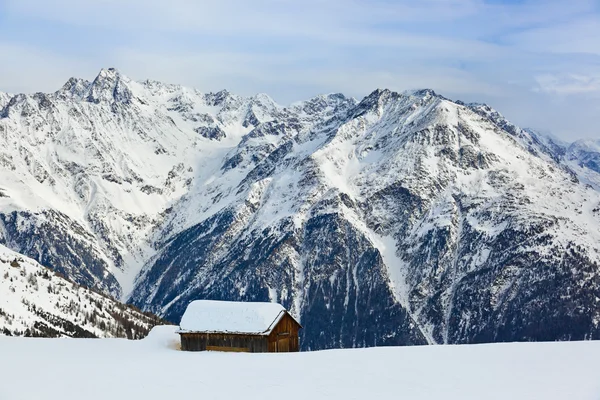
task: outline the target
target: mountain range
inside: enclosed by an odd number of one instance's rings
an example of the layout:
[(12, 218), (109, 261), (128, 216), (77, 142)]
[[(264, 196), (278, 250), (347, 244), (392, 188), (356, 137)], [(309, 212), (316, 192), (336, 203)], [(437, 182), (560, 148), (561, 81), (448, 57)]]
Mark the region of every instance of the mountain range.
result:
[(281, 302), (303, 323), (301, 342), (303, 349), (439, 343), (595, 339), (600, 338), (600, 143), (591, 141), (564, 142), (512, 124), (488, 105), (453, 101), (427, 89), (399, 93), (379, 88), (361, 100), (332, 93), (282, 107), (264, 93), (245, 98), (224, 90), (213, 94), (155, 81), (135, 82), (113, 68), (102, 70), (92, 82), (73, 77), (55, 93), (0, 95), (0, 244), (81, 284), (115, 297), (177, 323), (188, 303), (195, 298)]

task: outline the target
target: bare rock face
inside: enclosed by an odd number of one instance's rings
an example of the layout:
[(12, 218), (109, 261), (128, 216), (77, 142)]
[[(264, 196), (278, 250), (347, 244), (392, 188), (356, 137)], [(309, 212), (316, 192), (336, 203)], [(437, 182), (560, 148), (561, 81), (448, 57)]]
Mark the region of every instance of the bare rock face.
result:
[(301, 343), (305, 349), (436, 343), (463, 343), (524, 340), (566, 340), (599, 338), (600, 277), (598, 244), (600, 237), (600, 181), (589, 146), (564, 144), (513, 125), (489, 106), (450, 101), (429, 89), (402, 93), (378, 89), (359, 102), (339, 94), (324, 95), (283, 108), (263, 93), (246, 99), (225, 91), (205, 94), (192, 89), (152, 81), (136, 82), (111, 69), (102, 71), (92, 83), (73, 78), (57, 93), (5, 98), (0, 121), (0, 214), (3, 225), (0, 242), (83, 284), (93, 286), (177, 323), (189, 301), (200, 298), (253, 301), (279, 301), (303, 323)]

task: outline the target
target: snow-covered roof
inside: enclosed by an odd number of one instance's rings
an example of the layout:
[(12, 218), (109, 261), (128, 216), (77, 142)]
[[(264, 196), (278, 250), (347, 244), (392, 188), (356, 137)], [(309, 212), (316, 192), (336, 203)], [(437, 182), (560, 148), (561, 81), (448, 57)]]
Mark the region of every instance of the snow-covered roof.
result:
[(180, 322), (180, 333), (191, 332), (219, 332), (268, 335), (287, 312), (283, 306), (277, 303), (257, 302), (238, 302), (203, 300), (196, 300), (189, 304)]

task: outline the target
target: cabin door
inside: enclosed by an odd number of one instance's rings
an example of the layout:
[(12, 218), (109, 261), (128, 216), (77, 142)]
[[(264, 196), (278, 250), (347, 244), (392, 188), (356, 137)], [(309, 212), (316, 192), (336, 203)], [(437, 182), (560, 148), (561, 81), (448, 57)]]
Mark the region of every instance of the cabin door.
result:
[(279, 336), (277, 340), (277, 352), (288, 352), (290, 351), (289, 336)]

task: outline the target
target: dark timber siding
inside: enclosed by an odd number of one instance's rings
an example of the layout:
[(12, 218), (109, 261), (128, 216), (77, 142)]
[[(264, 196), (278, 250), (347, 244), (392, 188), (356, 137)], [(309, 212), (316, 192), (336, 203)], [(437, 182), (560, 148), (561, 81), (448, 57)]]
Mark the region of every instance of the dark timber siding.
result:
[(213, 350), (247, 352), (295, 352), (299, 351), (299, 333), (300, 325), (290, 316), (286, 313), (273, 329), (270, 335), (255, 335), (241, 334), (219, 333), (181, 333), (181, 349), (185, 351), (196, 351)]
[(221, 348), (226, 351), (267, 352), (267, 336), (218, 333), (181, 333), (181, 346), (182, 350), (191, 351), (202, 351), (207, 350), (207, 346), (212, 347), (211, 350)]

